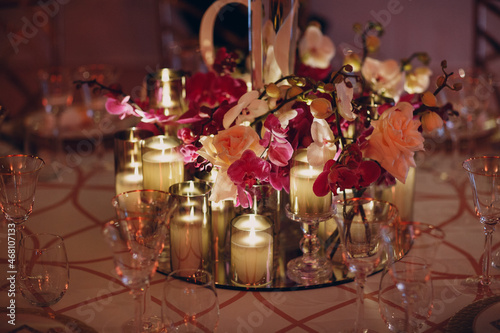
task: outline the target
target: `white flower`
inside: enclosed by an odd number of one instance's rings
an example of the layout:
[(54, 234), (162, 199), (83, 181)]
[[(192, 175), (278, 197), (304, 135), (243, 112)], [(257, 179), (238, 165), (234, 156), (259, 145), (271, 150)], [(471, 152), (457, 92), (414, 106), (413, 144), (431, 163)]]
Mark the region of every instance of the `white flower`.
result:
[(322, 166), (329, 160), (334, 158), (336, 154), (337, 150), (336, 146), (334, 142), (334, 135), (326, 120), (322, 119), (317, 119), (315, 118), (311, 126), (311, 131), (312, 139), (315, 141), (309, 145), (307, 149), (307, 157), (309, 164), (316, 167), (318, 166)]
[(336, 90), (337, 91), (336, 98), (337, 107), (340, 114), (345, 120), (349, 121), (353, 121), (357, 116), (352, 112), (352, 104), (351, 104), (353, 97), (353, 88), (346, 85), (344, 81), (340, 83), (335, 84)]
[(266, 101), (257, 98), (260, 96), (258, 91), (254, 90), (246, 93), (239, 99), (238, 103), (225, 114), (223, 120), (223, 125), (225, 129), (229, 128), (236, 119), (236, 126), (246, 121), (251, 122), (256, 118), (263, 115), (269, 111), (269, 108)]
[(304, 64), (316, 68), (327, 68), (335, 54), (335, 46), (329, 37), (323, 35), (320, 29), (316, 26), (310, 24), (306, 29), (302, 38), (299, 43), (298, 50), (299, 48), (299, 56)]
[(404, 90), (404, 84), (405, 78), (399, 64), (394, 60), (390, 59), (382, 62), (373, 58), (367, 57), (364, 62), (361, 71), (363, 76), (372, 86), (375, 91), (380, 94), (393, 99), (397, 102), (399, 98)]
[(432, 71), (427, 67), (418, 67), (411, 72), (406, 74), (406, 78), (404, 88), (407, 92), (411, 94), (416, 93), (422, 93), (428, 89), (430, 82), (430, 76), (432, 75)]

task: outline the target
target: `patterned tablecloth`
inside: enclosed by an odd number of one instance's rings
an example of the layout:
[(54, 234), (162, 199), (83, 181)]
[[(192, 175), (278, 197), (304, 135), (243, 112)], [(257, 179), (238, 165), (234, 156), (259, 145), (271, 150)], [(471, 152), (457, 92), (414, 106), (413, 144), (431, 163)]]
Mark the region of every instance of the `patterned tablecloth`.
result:
[[(133, 302), (128, 289), (121, 285), (114, 272), (111, 254), (101, 235), (101, 225), (115, 215), (109, 200), (114, 194), (114, 183), (111, 151), (104, 158), (98, 161), (84, 154), (71, 160), (70, 167), (61, 167), (59, 177), (41, 180), (37, 189), (35, 208), (32, 215), (26, 224), (27, 232), (52, 232), (64, 236), (70, 263), (70, 286), (62, 300), (44, 311), (56, 314), (54, 321), (65, 322), (62, 318), (72, 318), (78, 320), (82, 328), (76, 331), (85, 332), (84, 327), (90, 327), (99, 332), (120, 332), (120, 325), (133, 316)], [(499, 290), (479, 289), (471, 293), (461, 287), (460, 282), (467, 276), (480, 273), (484, 239), (482, 228), (474, 214), (469, 183), (461, 166), (461, 156), (454, 162), (449, 154), (428, 149), (426, 153), (419, 155), (418, 162), (414, 219), (441, 227), (446, 233), (445, 241), (440, 249), (433, 267), (434, 291), (434, 307), (431, 317), (425, 322), (423, 332), (445, 332), (450, 319), (455, 328), (472, 327), (471, 316), (453, 317), (457, 312), (474, 304), (481, 308), (485, 306), (475, 302), (495, 295)], [(347, 283), (342, 285), (316, 289), (292, 291), (258, 292), (218, 289), (220, 305), (220, 321), (218, 332), (250, 333), (255, 332), (333, 332), (352, 327), (356, 312), (354, 283)], [(365, 318), (367, 326), (379, 332), (388, 331), (378, 311), (378, 289), (380, 274), (375, 274), (368, 279), (365, 294)], [(160, 314), (160, 292), (164, 275), (156, 274), (151, 288), (153, 312)], [(4, 312), (8, 300), (7, 293), (9, 288), (6, 278), (6, 260), (2, 259), (0, 273), (0, 304)], [(20, 294), (16, 298), (16, 309), (19, 321), (35, 308), (27, 304)], [(5, 222), (2, 222), (1, 257), (6, 258)], [(7, 325), (7, 315), (0, 316), (0, 332), (15, 328)], [(497, 234), (494, 239), (494, 249), (500, 249), (500, 243)], [(500, 271), (494, 268), (492, 272), (499, 276)], [(31, 317), (43, 319), (48, 317)]]

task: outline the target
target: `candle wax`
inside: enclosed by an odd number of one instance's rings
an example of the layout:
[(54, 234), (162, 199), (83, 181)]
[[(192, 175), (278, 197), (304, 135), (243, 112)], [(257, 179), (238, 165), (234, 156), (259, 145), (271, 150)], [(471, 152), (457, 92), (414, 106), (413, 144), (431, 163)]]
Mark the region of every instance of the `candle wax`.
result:
[(184, 163), (182, 158), (179, 154), (173, 153), (167, 153), (160, 151), (149, 151), (143, 155), (143, 180), (145, 189), (153, 189), (157, 190), (168, 191), (170, 186), (176, 183), (182, 182), (184, 179)]

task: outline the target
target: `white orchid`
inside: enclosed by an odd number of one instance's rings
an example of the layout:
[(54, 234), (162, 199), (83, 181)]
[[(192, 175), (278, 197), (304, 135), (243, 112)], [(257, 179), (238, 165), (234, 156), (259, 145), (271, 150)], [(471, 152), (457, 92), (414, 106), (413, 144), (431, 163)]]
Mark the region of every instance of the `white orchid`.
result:
[(233, 107), (224, 115), (223, 122), (223, 128), (228, 129), (236, 120), (236, 125), (242, 124), (247, 121), (252, 122), (256, 118), (265, 114), (269, 111), (269, 108), (267, 102), (258, 98), (259, 96), (259, 92), (255, 90), (248, 92), (241, 96), (237, 104)]
[(330, 65), (331, 61), (335, 54), (335, 47), (330, 38), (324, 35), (318, 27), (314, 25), (309, 25), (306, 29), (303, 36), (298, 45), (299, 55), (304, 64), (316, 68), (326, 68)]
[(425, 92), (428, 88), (430, 84), (430, 76), (432, 75), (432, 71), (427, 67), (417, 67), (413, 71), (406, 74), (406, 78), (404, 86), (405, 91), (411, 94), (417, 93), (419, 94)]
[(329, 160), (333, 159), (337, 152), (337, 148), (335, 144), (335, 137), (327, 121), (323, 119), (317, 119), (315, 118), (311, 126), (311, 133), (313, 141), (307, 148), (307, 158), (310, 165), (315, 166), (322, 166)]
[(354, 92), (353, 91), (353, 87), (348, 87), (344, 81), (340, 83), (336, 83), (335, 85), (337, 93), (336, 98), (337, 107), (340, 114), (345, 120), (349, 121), (353, 121), (357, 116), (352, 112), (352, 104), (351, 104), (353, 97)]
[(367, 56), (362, 66), (361, 71), (363, 76), (372, 86), (373, 90), (386, 97), (392, 98), (397, 102), (404, 90), (404, 85), (405, 77), (398, 62), (392, 59), (381, 61), (368, 57)]

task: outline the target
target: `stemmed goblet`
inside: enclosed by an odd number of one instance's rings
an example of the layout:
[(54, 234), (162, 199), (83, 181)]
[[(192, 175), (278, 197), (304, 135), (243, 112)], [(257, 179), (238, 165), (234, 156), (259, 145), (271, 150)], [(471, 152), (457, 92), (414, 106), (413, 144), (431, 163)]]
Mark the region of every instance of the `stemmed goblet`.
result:
[(498, 280), (493, 278), (490, 273), (492, 253), (492, 238), (495, 227), (500, 219), (500, 156), (481, 156), (467, 159), (463, 163), (463, 167), (466, 171), (468, 175), (472, 190), (475, 212), (483, 226), (485, 236), (484, 251), (482, 267), (482, 275), (478, 276), (473, 276), (466, 279), (465, 286), (477, 286), (478, 283), (483, 286), (490, 286), (498, 283)]
[(35, 192), (39, 173), (45, 162), (38, 157), (30, 155), (9, 155), (0, 157), (0, 202), (3, 213), (7, 220), (13, 222), (16, 226), (21, 226), (28, 218), (31, 213), (33, 208)]
[(444, 238), (444, 232), (439, 228), (426, 223), (399, 221), (390, 227), (390, 232), (386, 233), (388, 260), (384, 271), (381, 276), (379, 292), (379, 311), (388, 328), (394, 332), (419, 332), (423, 326), (423, 321), (429, 317), (433, 308), (433, 288), (431, 270), (437, 251)]
[(16, 240), (15, 245), (17, 254), (18, 243), (22, 237), (23, 227), (30, 215), (34, 204), (35, 192), (39, 174), (45, 162), (40, 158), (32, 155), (25, 155), (19, 154), (17, 155), (9, 155), (0, 157), (0, 205), (5, 218), (11, 223), (15, 224), (16, 234)]
[(162, 299), (162, 312), (163, 322), (167, 331), (184, 332), (214, 332), (218, 325), (219, 319), (219, 308), (218, 299), (213, 278), (211, 274), (204, 270), (187, 268), (173, 271), (169, 275), (164, 283)]
[(19, 245), (19, 267), (18, 271), (19, 289), (24, 298), (34, 305), (44, 307), (52, 305), (56, 303), (64, 296), (69, 284), (69, 267), (66, 250), (62, 237), (56, 235), (45, 233), (28, 235), (22, 238)]
[(351, 199), (335, 201), (335, 208), (333, 216), (337, 224), (340, 236), (344, 259), (349, 269), (354, 275), (357, 294), (357, 316), (354, 326), (354, 332), (363, 332), (364, 308), (364, 287), (368, 275), (374, 272), (381, 262), (385, 239), (385, 229), (399, 217), (397, 208), (390, 203), (369, 198), (353, 198)]
[(155, 190), (137, 190), (121, 193), (113, 198), (112, 203), (116, 211), (117, 219), (106, 224), (103, 233), (113, 252), (116, 271), (123, 283), (131, 288), (131, 292), (136, 300), (136, 310), (134, 319), (126, 323), (125, 329), (135, 328), (135, 332), (154, 332), (161, 329), (161, 318), (154, 316), (150, 316), (147, 309), (150, 299), (148, 292), (150, 282), (158, 266), (158, 258), (163, 249), (171, 212), (175, 206), (175, 202), (169, 193)]
[(304, 149), (300, 149), (296, 153), (292, 160), (290, 172), (290, 203), (286, 206), (285, 211), (288, 218), (301, 224), (303, 236), (300, 242), (300, 249), (304, 252), (302, 256), (290, 260), (287, 265), (287, 277), (301, 285), (311, 285), (325, 283), (329, 281), (333, 273), (331, 262), (324, 256), (319, 253), (321, 246), (318, 236), (318, 229), (320, 224), (332, 218), (332, 195), (329, 194), (323, 197), (316, 196), (313, 190), (313, 185), (319, 174), (323, 171), (322, 167), (315, 167), (310, 165), (307, 160), (307, 151)]

